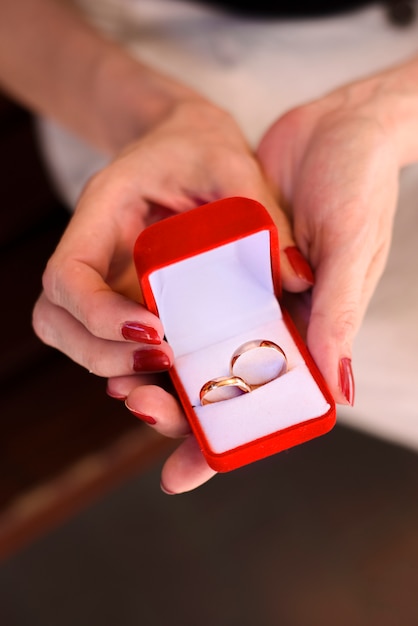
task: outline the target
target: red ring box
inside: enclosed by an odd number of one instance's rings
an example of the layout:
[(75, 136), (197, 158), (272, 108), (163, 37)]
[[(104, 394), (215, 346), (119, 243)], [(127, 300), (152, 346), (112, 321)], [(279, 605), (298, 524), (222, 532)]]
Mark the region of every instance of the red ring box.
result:
[[(134, 251), (135, 266), (146, 306), (161, 318), (167, 339), (173, 350), (175, 358), (170, 374), (186, 415), (203, 454), (211, 468), (221, 472), (229, 471), (296, 445), (328, 432), (334, 426), (336, 417), (335, 403), (323, 378), (280, 300), (279, 247), (277, 228), (266, 209), (258, 202), (247, 198), (233, 197), (216, 201), (165, 219), (146, 228), (137, 238)], [(244, 342), (256, 339), (265, 339), (275, 342), (284, 350), (288, 361), (288, 371), (278, 378), (250, 392), (228, 400), (201, 405), (199, 392), (203, 384), (213, 378), (229, 375), (229, 363), (234, 350)]]

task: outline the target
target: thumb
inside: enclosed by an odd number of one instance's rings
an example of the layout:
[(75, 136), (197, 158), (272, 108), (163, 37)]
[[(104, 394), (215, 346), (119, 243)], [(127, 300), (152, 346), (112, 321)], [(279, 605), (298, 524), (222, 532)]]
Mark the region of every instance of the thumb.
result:
[(339, 268), (334, 258), (332, 262), (324, 262), (319, 265), (316, 271), (316, 283), (312, 292), (311, 309), (306, 341), (312, 355), (323, 375), (337, 403), (354, 405), (355, 387), (351, 360), (352, 352), (352, 344), (360, 324), (363, 313), (363, 290), (358, 279), (358, 275), (353, 277), (352, 272), (347, 272), (347, 265), (343, 268)]

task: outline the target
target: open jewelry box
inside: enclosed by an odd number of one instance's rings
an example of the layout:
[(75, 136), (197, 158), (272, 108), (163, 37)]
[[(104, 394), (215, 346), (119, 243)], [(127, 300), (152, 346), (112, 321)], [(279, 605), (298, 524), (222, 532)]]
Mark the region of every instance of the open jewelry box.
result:
[[(260, 203), (246, 198), (232, 197), (213, 202), (163, 220), (148, 227), (138, 236), (134, 251), (135, 264), (145, 303), (149, 309), (161, 318), (167, 340), (174, 351), (175, 359), (170, 374), (190, 424), (208, 464), (217, 471), (228, 471), (291, 447), (328, 432), (335, 424), (335, 404), (324, 380), (285, 309), (280, 304), (279, 250), (277, 229), (270, 215)], [(271, 341), (280, 346), (287, 358), (287, 369), (284, 374), (248, 393), (222, 401), (202, 405), (199, 394), (204, 383), (215, 378), (230, 375), (230, 359), (237, 347), (246, 342), (260, 339)]]

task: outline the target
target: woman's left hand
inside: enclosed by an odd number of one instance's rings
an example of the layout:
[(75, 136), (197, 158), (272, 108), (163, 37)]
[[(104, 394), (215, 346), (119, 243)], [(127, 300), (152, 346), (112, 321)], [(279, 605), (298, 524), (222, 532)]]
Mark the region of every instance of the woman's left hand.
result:
[(281, 204), (288, 212), (297, 246), (308, 260), (315, 272), (315, 284), (312, 291), (310, 318), (307, 329), (307, 344), (338, 403), (354, 404), (354, 381), (351, 365), (352, 345), (370, 300), (385, 266), (391, 241), (393, 222), (398, 193), (398, 178), (401, 165), (416, 158), (418, 140), (413, 143), (411, 136), (418, 123), (416, 113), (412, 114), (412, 104), (417, 102), (417, 89), (408, 81), (405, 67), (345, 87), (287, 113), (268, 130), (260, 144), (257, 154)]

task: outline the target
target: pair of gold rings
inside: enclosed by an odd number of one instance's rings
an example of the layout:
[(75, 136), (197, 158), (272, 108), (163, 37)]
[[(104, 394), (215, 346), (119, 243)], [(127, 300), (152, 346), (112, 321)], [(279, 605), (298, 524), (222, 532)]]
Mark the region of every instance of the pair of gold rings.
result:
[(201, 404), (204, 405), (229, 399), (251, 391), (283, 375), (287, 369), (287, 359), (285, 353), (280, 346), (269, 340), (252, 340), (246, 342), (237, 348), (231, 357), (230, 366), (230, 375), (212, 379), (206, 382), (202, 387), (199, 395)]

